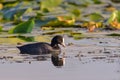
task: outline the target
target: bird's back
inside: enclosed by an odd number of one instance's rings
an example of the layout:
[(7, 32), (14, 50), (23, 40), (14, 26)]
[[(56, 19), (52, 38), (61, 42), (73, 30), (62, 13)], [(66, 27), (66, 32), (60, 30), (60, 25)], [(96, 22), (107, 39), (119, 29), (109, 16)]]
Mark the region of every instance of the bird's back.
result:
[(29, 44), (18, 47), (18, 49), (19, 49), (21, 54), (32, 54), (30, 55), (34, 54), (33, 55), (43, 54), (47, 54), (53, 51), (53, 49), (50, 44), (44, 42), (41, 42), (37, 43)]

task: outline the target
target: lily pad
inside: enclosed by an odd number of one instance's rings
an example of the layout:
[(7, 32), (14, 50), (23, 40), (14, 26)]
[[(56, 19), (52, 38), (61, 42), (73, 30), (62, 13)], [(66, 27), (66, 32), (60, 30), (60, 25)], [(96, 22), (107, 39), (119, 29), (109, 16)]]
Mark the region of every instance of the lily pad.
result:
[(109, 34), (106, 36), (120, 36), (120, 34), (116, 33), (111, 33), (113, 34)]
[(63, 0), (42, 0), (41, 3), (41, 9), (43, 10), (47, 9), (45, 10), (52, 11), (53, 10), (62, 3)]
[(76, 40), (82, 39), (83, 38), (83, 34), (80, 32), (71, 32), (70, 36), (74, 38)]
[(35, 21), (37, 27), (40, 27), (44, 26), (50, 22), (56, 20), (58, 18), (50, 18), (38, 19), (38, 17)]
[(34, 24), (35, 24), (33, 19), (31, 20), (29, 20), (26, 22), (21, 23), (14, 27), (9, 30), (8, 33), (30, 33), (32, 30), (34, 26)]
[(3, 8), (3, 4), (1, 2), (0, 4), (0, 10), (4, 9)]
[(116, 10), (111, 14), (111, 15), (109, 19), (108, 18), (108, 23), (110, 23), (116, 19), (117, 19), (118, 22), (120, 22), (120, 11)]
[(85, 17), (89, 19), (90, 21), (94, 21), (98, 22), (104, 19), (104, 18), (101, 14), (97, 13), (90, 13), (92, 14), (88, 14), (83, 17)]
[(0, 32), (4, 29), (2, 28), (4, 27), (0, 26)]
[(75, 17), (79, 17), (81, 13), (79, 9), (75, 8), (77, 9), (73, 9), (71, 12)]
[(15, 20), (13, 19), (18, 18), (24, 14), (27, 9), (28, 8), (22, 9), (20, 9), (20, 7), (22, 3), (19, 3), (18, 5), (12, 8), (5, 9), (5, 11), (3, 8), (3, 15), (4, 13), (3, 18), (6, 20)]
[(111, 14), (111, 15), (107, 22), (109, 22), (107, 23), (111, 25), (110, 26), (114, 27), (116, 29), (120, 29), (120, 11), (116, 10)]
[(116, 9), (111, 15), (108, 20), (108, 23), (110, 23), (116, 19), (118, 15), (118, 11)]
[(103, 3), (99, 0), (93, 0), (94, 4), (100, 4)]
[(73, 26), (75, 22), (75, 18), (70, 16), (58, 16), (57, 19), (49, 22), (45, 25), (43, 26), (47, 26), (58, 27), (73, 27)]
[(120, 0), (110, 0), (115, 3), (120, 3)]
[(33, 37), (22, 36), (18, 36), (19, 39), (20, 37), (20, 39), (28, 42), (35, 41), (34, 37), (32, 36)]

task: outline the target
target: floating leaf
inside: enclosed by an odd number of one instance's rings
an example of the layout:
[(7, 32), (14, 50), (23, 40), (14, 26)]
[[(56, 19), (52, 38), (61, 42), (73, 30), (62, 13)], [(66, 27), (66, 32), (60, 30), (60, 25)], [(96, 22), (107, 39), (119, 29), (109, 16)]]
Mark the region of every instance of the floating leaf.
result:
[(27, 9), (28, 8), (23, 9), (19, 9), (21, 4), (22, 3), (18, 4), (18, 5), (14, 7), (9, 9), (3, 10), (3, 15), (4, 13), (3, 18), (6, 20), (14, 20), (15, 18), (19, 18), (20, 16), (24, 14), (24, 13)]
[(79, 40), (79, 39), (83, 38), (83, 34), (80, 32), (71, 32), (70, 36), (72, 36), (75, 40)]
[(94, 23), (92, 26), (91, 24), (88, 28), (88, 31), (91, 32), (93, 32), (95, 30), (96, 26)]
[(0, 26), (0, 32), (4, 29), (2, 28), (4, 27)]
[(45, 10), (52, 11), (53, 10), (62, 3), (63, 0), (42, 0), (41, 3), (41, 8), (42, 10), (47, 9)]
[(35, 23), (34, 24), (34, 20), (27, 20), (29, 21), (25, 22), (19, 24), (13, 28), (12, 27), (9, 31), (9, 33), (30, 33), (31, 32), (33, 28)]
[(51, 21), (53, 21), (57, 19), (55, 18), (48, 18), (41, 20), (42, 19), (37, 19), (35, 20), (36, 26), (40, 27), (45, 25), (49, 23)]
[(90, 0), (76, 0), (78, 1), (72, 0), (67, 0), (67, 3), (70, 5), (78, 7), (86, 7), (91, 3), (93, 2)]
[(81, 4), (81, 5), (88, 6), (91, 2), (92, 4), (92, 0), (78, 0), (77, 2)]
[(3, 8), (3, 4), (1, 2), (0, 4), (0, 10), (4, 9)]
[(120, 29), (120, 24), (116, 18), (115, 20), (110, 23), (111, 26), (117, 29)]
[(88, 22), (84, 22), (82, 26), (87, 28), (89, 32), (93, 32), (96, 28), (101, 27), (102, 27), (103, 24), (100, 22), (95, 22), (92, 21)]
[(111, 15), (109, 19), (108, 18), (108, 23), (110, 23), (115, 20), (118, 16), (118, 10), (115, 10)]
[(63, 34), (65, 32), (61, 30), (57, 31), (53, 30), (55, 31), (52, 31), (44, 32), (43, 35), (48, 35), (59, 34)]
[(58, 16), (56, 20), (48, 22), (46, 25), (43, 26), (47, 26), (58, 27), (68, 27), (73, 26), (73, 25), (75, 22), (75, 18), (74, 18), (70, 16)]
[(110, 0), (115, 3), (120, 3), (120, 0)]
[(65, 30), (59, 29), (61, 30), (57, 29), (59, 30), (56, 29), (55, 30), (49, 31), (44, 32), (43, 35), (47, 35), (45, 34), (49, 35), (58, 34), (68, 34), (72, 31), (70, 30)]
[(37, 12), (37, 15), (35, 17), (36, 21), (37, 19), (40, 20), (44, 20), (44, 15), (45, 17), (44, 13), (40, 12)]
[(79, 18), (79, 17), (81, 14), (80, 9), (76, 8), (74, 8), (70, 10), (70, 12), (74, 17)]
[(93, 0), (94, 4), (100, 4), (103, 3), (99, 0)]
[(109, 34), (106, 36), (120, 36), (120, 34), (116, 33), (111, 33), (113, 34)]
[(24, 41), (20, 39), (15, 37), (9, 38), (1, 38), (0, 36), (0, 44), (3, 43), (5, 43), (16, 44), (20, 42), (24, 42)]
[(46, 27), (42, 27), (41, 30), (54, 30), (54, 28), (50, 26)]
[(3, 18), (3, 15), (4, 14), (0, 13), (0, 22)]
[(116, 10), (115, 10), (111, 15), (109, 19), (108, 18), (108, 23), (113, 27), (117, 29), (120, 29), (120, 11)]
[(117, 20), (120, 24), (120, 11), (118, 11), (117, 16)]
[(115, 8), (112, 4), (109, 4), (105, 6), (105, 11), (109, 11), (112, 12), (116, 10), (116, 6)]
[(57, 19), (58, 17), (58, 21), (67, 23), (69, 26), (70, 24), (73, 25), (75, 21), (75, 18), (70, 16), (58, 16)]
[(20, 37), (20, 39), (28, 42), (35, 41), (34, 37), (30, 37), (24, 36), (18, 36), (19, 39)]
[(87, 17), (91, 20), (90, 21), (92, 20), (93, 21), (100, 21), (104, 19), (104, 18), (101, 14), (97, 13), (92, 13), (84, 16)]
[(20, 9), (20, 11), (17, 11), (15, 15), (14, 13), (14, 21), (15, 21), (18, 20), (16, 21), (22, 20), (22, 16), (25, 12), (26, 14), (32, 12), (32, 8), (27, 8), (25, 9)]
[(18, 0), (0, 0), (1, 3), (5, 3), (5, 4), (9, 3), (13, 3), (17, 1)]

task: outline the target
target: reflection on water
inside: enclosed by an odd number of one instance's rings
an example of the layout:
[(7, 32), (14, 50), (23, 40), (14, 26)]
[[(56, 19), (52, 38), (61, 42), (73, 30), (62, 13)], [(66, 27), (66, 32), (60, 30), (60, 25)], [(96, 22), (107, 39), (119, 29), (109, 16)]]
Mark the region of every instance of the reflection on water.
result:
[[(24, 55), (25, 58), (24, 59), (29, 61), (30, 59), (31, 61), (31, 58), (35, 60), (36, 61), (48, 61), (46, 60), (51, 59), (51, 62), (55, 67), (60, 68), (63, 66), (64, 66), (65, 62), (65, 55), (63, 55), (61, 56), (59, 51), (59, 53), (57, 52), (58, 53), (54, 52), (52, 53), (48, 54), (50, 53), (46, 54), (40, 55), (30, 55), (29, 57), (25, 56)], [(31, 63), (30, 61), (29, 63)]]
[(37, 61), (46, 61), (48, 57), (49, 59), (49, 56), (48, 56), (42, 55), (44, 56), (37, 56), (32, 58), (35, 59)]
[(62, 67), (65, 63), (65, 58), (64, 54), (61, 58), (59, 55), (51, 55), (51, 60), (54, 66), (56, 66), (58, 68)]
[(36, 61), (39, 62), (46, 61), (50, 61), (52, 65), (53, 64), (56, 68), (62, 68), (60, 67), (64, 66), (65, 62), (65, 56), (61, 55), (58, 55), (61, 53), (58, 54), (53, 53), (49, 54), (37, 55), (31, 55), (23, 54), (12, 56), (14, 55), (8, 56), (0, 56), (0, 63), (4, 64), (8, 62), (9, 63), (26, 63), (26, 62), (30, 64), (31, 64)]

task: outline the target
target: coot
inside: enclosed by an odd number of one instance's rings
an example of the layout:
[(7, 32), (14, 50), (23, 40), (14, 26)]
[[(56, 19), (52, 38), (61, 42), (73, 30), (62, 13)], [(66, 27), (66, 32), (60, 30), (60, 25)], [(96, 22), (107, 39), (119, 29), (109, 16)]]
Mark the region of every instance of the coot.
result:
[(33, 55), (46, 54), (57, 51), (60, 52), (61, 52), (61, 50), (59, 46), (59, 44), (63, 46), (64, 47), (65, 47), (64, 40), (64, 39), (61, 35), (57, 35), (54, 37), (53, 38), (51, 41), (51, 44), (44, 42), (40, 42), (36, 43), (28, 44), (21, 46), (17, 47), (20, 51), (21, 54), (28, 54)]

